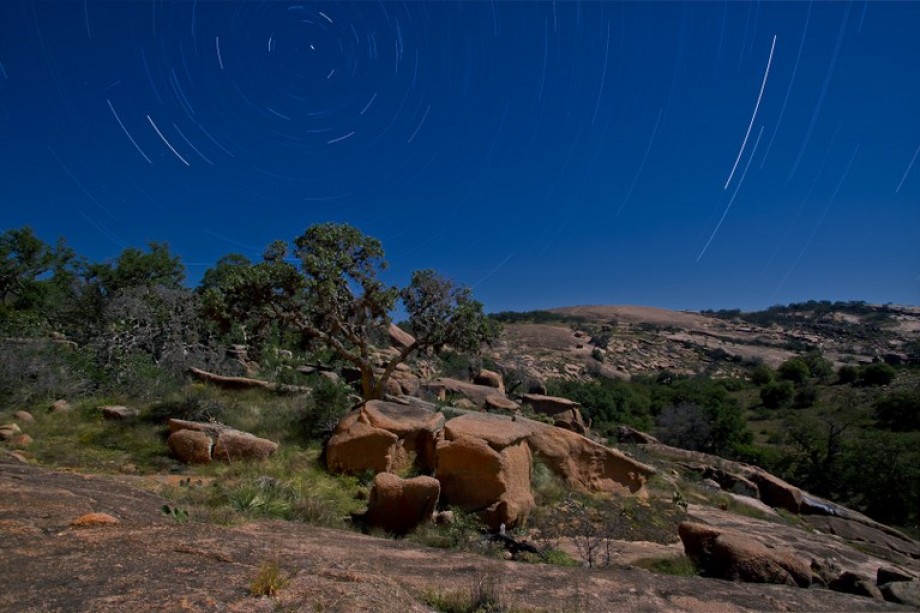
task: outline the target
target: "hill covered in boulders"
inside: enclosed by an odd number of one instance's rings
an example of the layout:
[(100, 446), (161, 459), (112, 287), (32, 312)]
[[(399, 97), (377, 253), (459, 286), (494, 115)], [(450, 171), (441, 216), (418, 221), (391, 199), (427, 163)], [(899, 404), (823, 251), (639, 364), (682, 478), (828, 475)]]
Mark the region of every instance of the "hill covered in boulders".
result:
[[(0, 605), (18, 610), (367, 610), (679, 610), (909, 610), (920, 606), (920, 544), (916, 538), (915, 395), (920, 389), (914, 358), (919, 315), (911, 308), (808, 304), (761, 313), (682, 313), (635, 307), (580, 307), (497, 316), (504, 329), (478, 360), (446, 347), (392, 366), (394, 357), (414, 343), (411, 334), (393, 325), (366, 353), (374, 378), (391, 368), (383, 399), (366, 401), (356, 396), (363, 374), (321, 353), (277, 348), (257, 361), (239, 344), (218, 369), (187, 368), (184, 381), (158, 396), (77, 394), (56, 399), (9, 393), (0, 412), (0, 535), (4, 545)], [(17, 341), (2, 346), (25, 363), (39, 352), (53, 364), (68, 364), (77, 348)], [(773, 390), (790, 391), (787, 401), (773, 403)]]

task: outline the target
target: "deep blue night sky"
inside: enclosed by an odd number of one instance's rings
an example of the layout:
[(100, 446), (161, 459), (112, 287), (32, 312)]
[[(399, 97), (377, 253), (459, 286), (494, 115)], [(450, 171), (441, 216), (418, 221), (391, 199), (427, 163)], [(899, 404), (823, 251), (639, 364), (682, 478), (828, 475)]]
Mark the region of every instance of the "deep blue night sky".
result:
[(849, 299), (920, 305), (920, 3), (850, 3), (378, 2), (4, 2), (0, 11), (0, 228), (30, 225), (48, 242), (63, 234), (77, 251), (95, 260), (114, 257), (126, 246), (165, 240), (184, 259), (192, 283), (223, 254), (240, 251), (255, 259), (270, 240), (294, 238), (312, 223), (332, 220), (351, 223), (382, 240), (392, 265), (389, 281), (404, 284), (414, 268), (434, 268), (472, 288), (490, 311), (578, 304), (638, 304), (676, 308), (758, 308), (802, 299)]

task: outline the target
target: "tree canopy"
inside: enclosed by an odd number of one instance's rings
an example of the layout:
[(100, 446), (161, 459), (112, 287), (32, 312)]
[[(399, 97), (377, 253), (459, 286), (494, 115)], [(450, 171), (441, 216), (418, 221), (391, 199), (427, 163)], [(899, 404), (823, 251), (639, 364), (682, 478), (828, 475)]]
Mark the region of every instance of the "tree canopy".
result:
[[(293, 259), (287, 242), (276, 241), (267, 249), (260, 264), (249, 264), (240, 260), (222, 263), (223, 270), (206, 277), (213, 285), (204, 289), (205, 310), (225, 330), (235, 325), (243, 327), (251, 338), (261, 339), (270, 325), (282, 326), (323, 345), (360, 371), (362, 396), (366, 399), (381, 398), (387, 381), (399, 363), (403, 362), (414, 352), (426, 349), (439, 350), (447, 345), (460, 352), (475, 351), (495, 337), (497, 330), (468, 288), (459, 287), (431, 270), (416, 271), (407, 286), (401, 290), (385, 283), (380, 276), (387, 267), (381, 242), (346, 224), (326, 223), (312, 226), (294, 240)], [(379, 368), (375, 362), (370, 341), (376, 335), (385, 334), (398, 300), (403, 305), (414, 341), (401, 349)]]

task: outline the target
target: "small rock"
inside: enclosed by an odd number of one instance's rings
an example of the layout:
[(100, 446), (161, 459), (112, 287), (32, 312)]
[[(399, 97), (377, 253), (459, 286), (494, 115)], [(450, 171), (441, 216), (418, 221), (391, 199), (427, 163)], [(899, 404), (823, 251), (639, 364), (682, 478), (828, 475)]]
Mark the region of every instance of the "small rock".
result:
[(7, 457), (11, 458), (22, 464), (29, 464), (28, 460), (25, 454), (21, 452), (15, 451), (6, 452)]
[(443, 511), (437, 512), (434, 515), (434, 522), (438, 525), (450, 525), (454, 523), (455, 519), (454, 512), (450, 510)]
[(71, 404), (67, 401), (63, 399), (59, 399), (50, 406), (49, 411), (53, 413), (63, 413), (71, 411), (73, 408)]
[(17, 447), (26, 447), (30, 445), (33, 441), (32, 437), (27, 434), (23, 433), (18, 435), (11, 439), (12, 444)]
[(862, 577), (851, 571), (845, 571), (828, 584), (829, 589), (840, 592), (852, 594), (882, 600), (883, 596), (878, 587), (869, 580)]
[(14, 417), (20, 421), (26, 423), (33, 423), (35, 420), (31, 413), (27, 411), (21, 410), (14, 413)]
[(118, 524), (119, 520), (109, 514), (97, 512), (91, 512), (83, 515), (73, 520), (70, 524), (71, 527), (87, 527)]
[(22, 432), (20, 428), (17, 424), (14, 423), (4, 424), (5, 425), (0, 426), (0, 439), (5, 440), (9, 440)]
[(99, 407), (100, 410), (104, 419), (109, 420), (123, 420), (133, 418), (139, 416), (139, 410), (118, 405), (117, 405)]
[(716, 491), (721, 491), (721, 487), (719, 483), (712, 479), (705, 479), (701, 481), (701, 485), (709, 489)]
[(879, 589), (883, 597), (887, 601), (907, 605), (915, 608), (920, 609), (920, 583), (916, 579), (911, 581), (893, 581), (882, 585)]

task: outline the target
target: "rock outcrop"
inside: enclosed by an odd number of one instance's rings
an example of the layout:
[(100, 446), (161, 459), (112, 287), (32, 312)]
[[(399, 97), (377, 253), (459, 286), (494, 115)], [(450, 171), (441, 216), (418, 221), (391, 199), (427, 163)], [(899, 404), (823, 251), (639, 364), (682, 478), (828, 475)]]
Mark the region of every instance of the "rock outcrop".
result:
[(473, 379), (474, 384), (492, 387), (498, 390), (501, 394), (505, 394), (505, 388), (502, 376), (500, 373), (486, 369), (482, 369)]
[(413, 345), (416, 339), (412, 335), (398, 327), (396, 324), (391, 323), (388, 328), (388, 335), (393, 347), (400, 349), (404, 349)]
[(421, 407), (372, 400), (342, 419), (326, 447), (326, 468), (335, 473), (393, 472), (413, 466), (440, 481), (443, 500), (478, 514), (493, 528), (519, 524), (535, 506), (531, 486), (532, 461), (536, 457), (572, 486), (587, 490), (638, 495), (644, 495), (644, 483), (656, 470), (617, 451), (594, 442), (579, 434), (527, 419), (510, 419), (486, 413), (468, 413), (444, 423), (443, 415)]
[(772, 583), (810, 587), (812, 574), (810, 564), (797, 557), (793, 551), (776, 548), (771, 549), (746, 535), (722, 530), (703, 524), (684, 522), (679, 525), (679, 534), (687, 556), (694, 560), (707, 575), (728, 580), (756, 583)]
[(230, 428), (219, 424), (170, 419), (167, 426), (171, 433), (167, 440), (167, 445), (175, 456), (183, 462), (191, 464), (206, 464), (214, 460), (229, 462), (248, 460), (264, 460), (277, 450), (278, 443)]
[(430, 521), (437, 505), (440, 493), (440, 483), (434, 478), (421, 476), (410, 479), (403, 479), (391, 473), (379, 473), (374, 480), (367, 509), (362, 519), (370, 526), (380, 528), (389, 533), (400, 535), (408, 533), (422, 523)]
[(588, 432), (580, 411), (580, 404), (574, 401), (565, 398), (538, 394), (524, 394), (522, 402), (531, 407), (535, 413), (546, 415), (552, 418), (557, 426), (582, 434)]
[(423, 386), (438, 396), (441, 401), (446, 400), (448, 394), (459, 396), (469, 399), (478, 408), (482, 410), (489, 408), (498, 409), (513, 412), (519, 409), (518, 404), (509, 399), (500, 391), (494, 387), (487, 385), (479, 385), (451, 378), (441, 377), (430, 383)]
[(140, 412), (136, 409), (118, 405), (108, 405), (99, 407), (99, 409), (104, 419), (109, 420), (127, 420), (138, 416)]
[(434, 468), (435, 437), (444, 425), (444, 416), (422, 408), (381, 401), (369, 401), (362, 407), (351, 412), (340, 421), (326, 447), (326, 463), (329, 470), (336, 473), (357, 474), (369, 470), (375, 472), (395, 472), (413, 465), (425, 472), (431, 472)]

